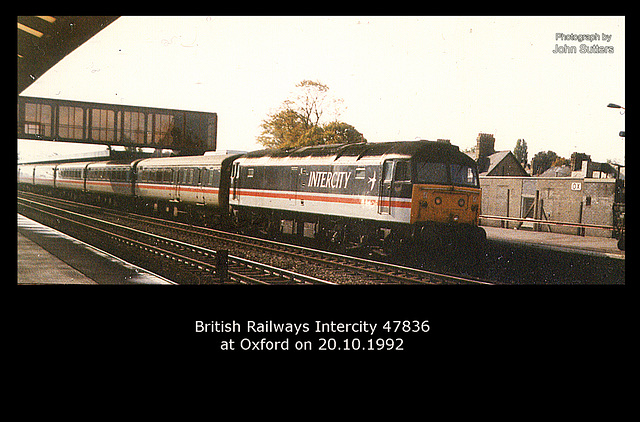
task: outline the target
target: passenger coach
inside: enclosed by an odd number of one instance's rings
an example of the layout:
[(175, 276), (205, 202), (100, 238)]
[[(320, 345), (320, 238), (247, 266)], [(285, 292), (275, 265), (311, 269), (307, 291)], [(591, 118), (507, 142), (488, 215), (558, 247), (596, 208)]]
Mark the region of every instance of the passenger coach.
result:
[(137, 180), (135, 186), (135, 196), (142, 199), (153, 207), (154, 211), (176, 217), (182, 213), (199, 214), (205, 217), (228, 215), (229, 181), (232, 161), (238, 154), (217, 154), (213, 155), (145, 159), (138, 162), (136, 168)]

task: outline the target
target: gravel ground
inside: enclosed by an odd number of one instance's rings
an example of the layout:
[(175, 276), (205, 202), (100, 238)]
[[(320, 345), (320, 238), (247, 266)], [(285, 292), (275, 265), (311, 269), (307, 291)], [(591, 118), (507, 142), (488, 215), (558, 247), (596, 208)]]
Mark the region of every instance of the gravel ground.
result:
[(310, 262), (276, 253), (270, 253), (247, 246), (208, 237), (191, 234), (185, 234), (174, 230), (148, 226), (143, 223), (134, 222), (116, 217), (107, 216), (105, 218), (113, 222), (142, 230), (150, 231), (155, 234), (173, 238), (214, 250), (227, 250), (230, 255), (255, 261), (265, 264), (340, 284), (359, 285), (380, 284), (365, 277), (344, 271), (338, 272), (333, 265), (323, 265), (315, 261)]

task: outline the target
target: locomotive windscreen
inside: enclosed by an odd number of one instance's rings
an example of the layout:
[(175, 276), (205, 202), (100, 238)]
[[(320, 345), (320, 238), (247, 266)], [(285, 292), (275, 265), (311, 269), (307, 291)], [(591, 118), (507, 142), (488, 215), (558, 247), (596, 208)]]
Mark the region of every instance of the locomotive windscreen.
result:
[(462, 164), (450, 164), (451, 178), (452, 184), (458, 186), (462, 186), (479, 187), (479, 183), (478, 176), (476, 169), (473, 167)]
[(465, 164), (423, 161), (416, 162), (416, 179), (413, 183), (422, 184), (442, 184), (460, 186), (479, 187), (478, 175), (475, 167)]

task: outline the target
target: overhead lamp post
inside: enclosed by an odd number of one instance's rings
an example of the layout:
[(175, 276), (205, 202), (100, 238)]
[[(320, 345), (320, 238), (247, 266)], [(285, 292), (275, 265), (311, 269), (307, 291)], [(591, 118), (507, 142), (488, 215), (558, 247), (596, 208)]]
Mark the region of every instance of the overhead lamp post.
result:
[[(606, 106), (609, 108), (615, 108), (625, 110), (625, 107), (612, 103), (610, 103)], [(624, 111), (623, 111), (619, 114), (624, 114)]]
[[(616, 108), (620, 109), (625, 110), (625, 107), (612, 103), (610, 103), (606, 106), (609, 108)], [(620, 137), (625, 137), (625, 131), (620, 131), (619, 134)], [(620, 114), (623, 115), (625, 114), (625, 111), (621, 111)]]

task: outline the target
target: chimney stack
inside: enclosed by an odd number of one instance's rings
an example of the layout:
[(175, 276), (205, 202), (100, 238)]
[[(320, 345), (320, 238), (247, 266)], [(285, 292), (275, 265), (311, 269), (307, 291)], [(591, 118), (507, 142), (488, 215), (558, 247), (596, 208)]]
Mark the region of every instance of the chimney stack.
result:
[(485, 158), (495, 153), (494, 147), (495, 143), (495, 139), (493, 135), (484, 133), (479, 133), (477, 138), (477, 142), (478, 158)]
[(488, 156), (495, 153), (494, 147), (495, 143), (495, 139), (493, 135), (484, 133), (479, 133), (477, 140), (477, 157), (478, 169), (480, 173), (487, 171), (490, 163)]

